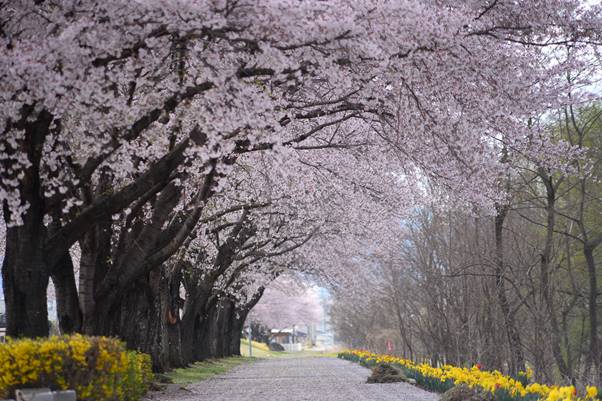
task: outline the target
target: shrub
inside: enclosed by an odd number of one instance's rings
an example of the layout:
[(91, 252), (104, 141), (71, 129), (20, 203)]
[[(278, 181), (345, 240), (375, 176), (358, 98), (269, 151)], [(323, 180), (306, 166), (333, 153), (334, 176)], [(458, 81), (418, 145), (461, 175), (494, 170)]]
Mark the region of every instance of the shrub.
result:
[(372, 370), (371, 376), (367, 378), (367, 383), (386, 383), (405, 382), (409, 380), (405, 375), (400, 369), (396, 368), (389, 364), (380, 363), (376, 365)]
[(483, 392), (469, 387), (465, 385), (458, 385), (460, 386), (455, 386), (450, 389), (441, 395), (441, 401), (490, 401), (492, 397)]
[(14, 389), (21, 388), (49, 387), (53, 390), (75, 389), (78, 400), (93, 401), (117, 400), (124, 401), (133, 401), (138, 399), (146, 392), (152, 378), (151, 361), (148, 355), (126, 350), (125, 345), (117, 339), (102, 337), (87, 337), (80, 335), (54, 336), (49, 338), (8, 340), (6, 344), (0, 344), (0, 398), (6, 398), (14, 395)]

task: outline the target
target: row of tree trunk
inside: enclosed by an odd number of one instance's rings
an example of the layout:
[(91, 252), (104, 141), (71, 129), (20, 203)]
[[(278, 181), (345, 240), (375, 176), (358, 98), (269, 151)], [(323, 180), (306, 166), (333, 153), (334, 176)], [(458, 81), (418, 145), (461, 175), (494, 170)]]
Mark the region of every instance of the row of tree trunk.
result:
[(58, 290), (67, 286), (73, 278), (53, 276), (56, 288), (59, 323), (63, 333), (80, 332), (90, 335), (114, 336), (122, 339), (130, 349), (136, 349), (151, 355), (154, 370), (160, 372), (188, 365), (193, 362), (210, 358), (219, 358), (240, 354), (240, 343), (245, 320), (249, 312), (262, 296), (262, 289), (244, 304), (233, 297), (198, 284), (194, 290), (188, 282), (189, 293), (185, 300), (180, 299), (180, 287), (183, 276), (180, 271), (167, 275), (167, 269), (155, 269), (134, 283), (123, 296), (109, 308), (96, 308), (107, 312), (83, 315), (71, 298), (74, 293)]

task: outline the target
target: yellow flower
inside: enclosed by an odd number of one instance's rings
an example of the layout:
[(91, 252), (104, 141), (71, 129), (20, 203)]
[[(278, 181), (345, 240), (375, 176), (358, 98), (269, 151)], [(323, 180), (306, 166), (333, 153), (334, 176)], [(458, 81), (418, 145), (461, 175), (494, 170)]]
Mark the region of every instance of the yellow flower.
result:
[(148, 387), (152, 376), (150, 356), (132, 351), (127, 351), (124, 344), (116, 339), (97, 337), (87, 337), (79, 335), (33, 339), (8, 340), (6, 344), (0, 344), (0, 398), (7, 398), (14, 389), (23, 386), (47, 386), (61, 389), (74, 388), (78, 395), (78, 399), (88, 401), (115, 400), (133, 400), (141, 397)]
[(591, 399), (595, 399), (596, 398), (598, 394), (598, 390), (597, 387), (593, 386), (588, 386), (586, 389), (586, 394), (587, 398)]
[[(574, 386), (550, 386), (538, 383), (530, 383), (525, 387), (521, 382), (498, 371), (485, 371), (476, 366), (470, 368), (458, 367), (450, 365), (435, 367), (425, 363), (420, 363), (388, 355), (380, 355), (358, 350), (344, 351), (338, 356), (362, 362), (390, 363), (402, 366), (410, 371), (418, 373), (426, 378), (444, 383), (451, 380), (456, 384), (464, 384), (471, 388), (477, 387), (493, 394), (501, 388), (514, 397), (525, 397), (529, 395), (535, 395), (539, 401), (584, 401), (597, 399), (598, 391), (596, 387), (587, 387), (585, 398), (579, 397)], [(528, 367), (522, 375), (530, 379), (533, 375), (533, 370)]]

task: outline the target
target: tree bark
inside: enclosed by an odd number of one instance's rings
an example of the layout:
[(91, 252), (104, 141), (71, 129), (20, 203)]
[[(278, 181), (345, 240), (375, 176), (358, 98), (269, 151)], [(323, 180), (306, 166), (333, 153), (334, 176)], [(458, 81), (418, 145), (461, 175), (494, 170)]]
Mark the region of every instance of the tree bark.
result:
[(503, 228), (504, 223), (508, 210), (507, 206), (500, 206), (495, 217), (495, 272), (497, 296), (504, 320), (510, 355), (509, 373), (513, 376), (517, 375), (520, 370), (525, 371), (525, 361), (520, 334), (517, 328), (515, 318), (511, 310), (510, 304), (506, 295), (505, 280), (504, 276), (505, 272), (504, 253)]
[(600, 349), (600, 344), (598, 332), (598, 318), (597, 297), (598, 297), (596, 268), (594, 254), (593, 256), (594, 248), (585, 243), (583, 251), (586, 261), (589, 284), (588, 295), (588, 314), (590, 327), (589, 332), (590, 352), (588, 357), (590, 365), (594, 368), (594, 377), (597, 383), (602, 383), (602, 363)]
[(540, 293), (543, 298), (549, 321), (552, 341), (551, 346), (554, 359), (562, 376), (570, 382), (574, 377), (569, 365), (565, 360), (562, 352), (561, 343), (561, 333), (553, 297), (552, 292), (550, 276), (551, 276), (550, 265), (552, 257), (554, 233), (556, 222), (556, 213), (555, 209), (556, 197), (556, 189), (551, 177), (546, 173), (540, 170), (540, 176), (546, 188), (546, 232), (544, 246), (541, 256), (540, 269)]
[(241, 347), (242, 331), (244, 327), (244, 323), (246, 319), (248, 313), (243, 313), (239, 311), (235, 311), (231, 316), (232, 322), (231, 321), (232, 333), (230, 345), (230, 354), (232, 355), (241, 356), (240, 347)]
[(200, 315), (197, 321), (196, 331), (194, 335), (194, 352), (196, 360), (204, 360), (210, 358), (215, 357), (217, 353), (217, 334), (218, 336), (217, 321), (217, 302), (210, 300), (204, 313)]
[(229, 356), (228, 352), (230, 343), (229, 328), (229, 324), (230, 320), (229, 316), (230, 310), (229, 301), (226, 299), (221, 299), (218, 303), (217, 307), (216, 326), (216, 332), (214, 333), (216, 346), (215, 351), (215, 355), (212, 356), (216, 358), (221, 358)]
[(80, 305), (83, 317), (82, 328), (83, 333), (91, 335), (97, 335), (102, 333), (97, 307), (98, 302), (102, 303), (103, 299), (97, 300), (96, 295), (96, 291), (100, 282), (102, 281), (109, 270), (113, 262), (111, 254), (111, 238), (112, 234), (111, 223), (109, 220), (102, 220), (87, 233), (86, 233), (80, 242), (81, 255), (80, 264), (79, 287), (79, 293)]
[[(14, 126), (25, 131), (25, 139), (19, 143), (19, 151), (25, 153), (30, 164), (23, 177), (19, 179), (19, 191), (23, 204), (27, 208), (22, 215), (22, 225), (7, 228), (5, 253), (2, 267), (2, 271), (7, 323), (7, 335), (13, 337), (30, 337), (47, 336), (49, 331), (47, 304), (47, 289), (49, 274), (44, 251), (47, 232), (44, 224), (45, 202), (39, 172), (44, 143), (53, 119), (52, 115), (43, 109), (33, 121), (29, 120), (34, 107), (27, 107), (22, 110), (22, 119)], [(12, 216), (6, 203), (4, 203), (4, 216), (6, 223), (10, 223)], [(60, 127), (59, 121), (55, 126)]]
[(178, 263), (174, 270), (168, 273), (167, 278), (168, 290), (166, 295), (168, 296), (167, 303), (167, 314), (166, 319), (167, 323), (167, 327), (168, 357), (168, 361), (170, 368), (177, 368), (185, 366), (184, 359), (182, 353), (180, 309), (183, 305), (181, 301), (179, 292), (182, 278), (181, 267), (181, 263)]
[(136, 349), (142, 352), (148, 353), (151, 357), (154, 371), (163, 372), (171, 368), (169, 353), (170, 349), (168, 341), (167, 326), (169, 289), (166, 280), (159, 271), (153, 271), (145, 277), (138, 280), (128, 291), (114, 314), (108, 319), (110, 324), (105, 327), (109, 330), (107, 334), (119, 337), (126, 342), (128, 348)]
[(59, 327), (62, 334), (67, 334), (80, 331), (82, 327), (82, 314), (80, 309), (77, 289), (71, 255), (67, 252), (64, 256), (51, 270), (51, 276), (55, 289)]
[(184, 306), (184, 310), (180, 326), (180, 337), (183, 363), (187, 364), (197, 360), (201, 352), (197, 347), (202, 347), (203, 325), (203, 320), (205, 311), (210, 295), (210, 290), (199, 284), (200, 277), (192, 272), (188, 272), (184, 279), (185, 286), (187, 294)]
[(43, 251), (40, 245), (43, 241), (43, 236), (30, 220), (36, 212), (32, 209), (36, 207), (30, 207), (25, 218), (27, 222), (24, 226), (12, 227), (7, 230), (6, 241), (6, 251), (2, 267), (3, 288), (6, 307), (7, 328), (6, 335), (12, 337), (38, 337), (47, 336), (49, 332), (47, 301), (48, 274), (43, 255)]

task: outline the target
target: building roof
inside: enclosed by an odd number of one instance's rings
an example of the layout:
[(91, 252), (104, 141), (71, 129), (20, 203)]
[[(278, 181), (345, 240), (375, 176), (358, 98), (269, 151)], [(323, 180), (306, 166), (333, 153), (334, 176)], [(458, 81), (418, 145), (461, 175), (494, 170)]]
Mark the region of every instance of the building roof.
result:
[[(286, 328), (284, 329), (272, 329), (271, 328), (270, 333), (274, 335), (281, 334), (293, 334), (293, 329), (291, 328)], [(302, 336), (307, 334), (305, 331), (297, 329), (295, 329), (295, 335), (300, 335)]]

